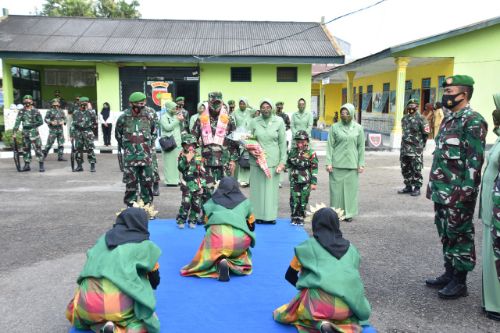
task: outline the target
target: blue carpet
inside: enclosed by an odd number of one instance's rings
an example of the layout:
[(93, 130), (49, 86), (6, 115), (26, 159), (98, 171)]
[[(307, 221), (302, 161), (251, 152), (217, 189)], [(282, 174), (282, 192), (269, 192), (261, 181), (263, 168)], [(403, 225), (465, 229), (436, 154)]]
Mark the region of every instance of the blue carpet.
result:
[[(223, 333), (228, 332), (296, 332), (294, 327), (276, 323), (272, 317), (272, 310), (290, 301), (296, 293), (296, 289), (284, 279), (284, 275), (294, 254), (293, 248), (308, 237), (303, 228), (289, 225), (289, 219), (280, 219), (276, 225), (256, 225), (256, 247), (252, 249), (253, 273), (245, 277), (231, 276), (230, 283), (222, 283), (210, 278), (181, 277), (179, 273), (180, 268), (191, 261), (204, 236), (204, 228), (179, 230), (173, 220), (156, 220), (151, 222), (149, 226), (151, 238), (162, 250), (160, 261), (161, 283), (156, 292), (157, 302), (157, 313), (161, 322), (162, 332), (176, 333), (181, 332), (202, 331)], [(69, 333), (83, 332), (73, 329)]]

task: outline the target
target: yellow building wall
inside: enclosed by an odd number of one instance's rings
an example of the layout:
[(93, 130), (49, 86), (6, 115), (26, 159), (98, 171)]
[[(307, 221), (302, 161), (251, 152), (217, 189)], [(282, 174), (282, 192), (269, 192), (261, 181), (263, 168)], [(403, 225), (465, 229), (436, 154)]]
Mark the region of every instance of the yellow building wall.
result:
[[(444, 60), (435, 62), (428, 64), (407, 68), (406, 80), (412, 80), (412, 89), (421, 89), (422, 79), (427, 78), (431, 78), (431, 88), (438, 88), (438, 76), (448, 76), (453, 74), (453, 59), (446, 59)], [(358, 97), (360, 85), (362, 87), (363, 93), (367, 93), (367, 85), (373, 85), (373, 93), (382, 92), (384, 83), (389, 83), (391, 91), (396, 90), (396, 70), (393, 71), (380, 73), (375, 75), (358, 78), (355, 77), (353, 85), (356, 89), (356, 94), (354, 98)], [(340, 110), (342, 98), (342, 89), (347, 87), (346, 82), (325, 85), (325, 120), (327, 124), (331, 124), (335, 113)]]

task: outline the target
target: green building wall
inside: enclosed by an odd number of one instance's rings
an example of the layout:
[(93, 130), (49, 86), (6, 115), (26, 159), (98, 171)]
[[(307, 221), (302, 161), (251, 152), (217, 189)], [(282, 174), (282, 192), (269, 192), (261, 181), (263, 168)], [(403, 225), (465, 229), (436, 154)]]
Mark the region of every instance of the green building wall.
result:
[(492, 143), (497, 139), (496, 135), (491, 132), (493, 125), (491, 114), (495, 107), (494, 106), (492, 95), (495, 93), (500, 93), (500, 61), (499, 57), (500, 51), (500, 24), (495, 26), (482, 29), (422, 46), (398, 53), (394, 56), (427, 57), (454, 57), (454, 62), (453, 73), (469, 75), (474, 78), (475, 82), (473, 96), (471, 100), (471, 106), (475, 111), (480, 112), (489, 124), (489, 132), (487, 138), (487, 143)]
[[(286, 67), (297, 67), (297, 82), (277, 82), (277, 67), (284, 67), (273, 64), (258, 65), (240, 64), (200, 64), (200, 98), (205, 100), (211, 91), (222, 91), (225, 102), (232, 99), (237, 100), (242, 97), (246, 97), (253, 108), (258, 108), (261, 100), (265, 98), (269, 98), (275, 103), (279, 100), (284, 102), (284, 111), (290, 113), (297, 110), (297, 102), (299, 98), (304, 98), (308, 103), (311, 99), (311, 65), (286, 65)], [(251, 67), (251, 82), (231, 82), (231, 67)]]

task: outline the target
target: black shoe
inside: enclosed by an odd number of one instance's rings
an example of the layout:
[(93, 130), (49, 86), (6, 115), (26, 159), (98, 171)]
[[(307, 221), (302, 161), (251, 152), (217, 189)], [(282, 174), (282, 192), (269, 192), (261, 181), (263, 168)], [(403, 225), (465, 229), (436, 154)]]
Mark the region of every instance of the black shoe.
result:
[(76, 169), (73, 171), (78, 172), (82, 172), (83, 170), (82, 164), (78, 164)]
[(30, 168), (30, 163), (25, 163), (25, 164), (22, 170), (23, 172), (32, 170)]
[(450, 283), (453, 277), (453, 271), (454, 273), (453, 267), (449, 264), (445, 264), (445, 273), (444, 273), (440, 276), (439, 277), (425, 280), (425, 282), (428, 287), (435, 288), (441, 288), (445, 287), (448, 283)]
[(176, 184), (166, 184), (167, 187), (177, 187), (180, 185)]
[(486, 313), (487, 318), (498, 321), (500, 321), (500, 313), (491, 311), (485, 311)]
[(412, 196), (420, 196), (421, 192), (420, 193), (420, 189), (419, 187), (415, 187), (413, 191), (409, 194)]
[(46, 156), (47, 158), (48, 152), (47, 150), (42, 150), (42, 153), (44, 157), (45, 160)]
[(91, 163), (90, 173), (91, 172), (96, 172), (95, 165), (95, 163)]
[(198, 225), (204, 225), (205, 223), (204, 224), (203, 220), (197, 220), (196, 223)]
[(221, 259), (223, 260), (220, 260), (217, 267), (219, 275), (218, 280), (218, 281), (223, 282), (229, 282), (230, 279), (229, 270), (228, 264), (226, 259)]
[(153, 187), (152, 192), (153, 196), (158, 196), (160, 195), (159, 184), (160, 183), (156, 182), (153, 185)]
[(276, 224), (276, 220), (270, 220), (268, 221), (264, 220), (260, 220), (260, 223), (263, 224), (274, 224), (272, 225)]
[(264, 221), (260, 219), (256, 219), (255, 222), (257, 224), (263, 224), (264, 222)]
[(352, 222), (353, 220), (352, 216), (351, 218), (346, 218), (345, 217), (344, 222)]
[(59, 159), (56, 161), (67, 161), (66, 158), (65, 160), (63, 156), (61, 156), (57, 158)]
[(335, 328), (333, 324), (329, 322), (325, 321), (324, 320), (321, 324), (320, 328), (320, 332), (323, 333), (334, 333), (338, 332)]
[(113, 322), (109, 321), (107, 322), (106, 322), (104, 326), (101, 328), (100, 332), (103, 333), (114, 333), (115, 328), (115, 324)]
[(443, 288), (438, 291), (438, 296), (443, 299), (458, 299), (456, 298), (468, 296), (467, 288), (466, 284), (461, 282), (457, 277), (453, 277), (451, 281)]
[(44, 166), (44, 162), (39, 162), (39, 172), (45, 172)]
[(396, 193), (401, 194), (408, 194), (413, 192), (413, 191), (411, 186), (407, 186), (401, 190), (400, 190)]

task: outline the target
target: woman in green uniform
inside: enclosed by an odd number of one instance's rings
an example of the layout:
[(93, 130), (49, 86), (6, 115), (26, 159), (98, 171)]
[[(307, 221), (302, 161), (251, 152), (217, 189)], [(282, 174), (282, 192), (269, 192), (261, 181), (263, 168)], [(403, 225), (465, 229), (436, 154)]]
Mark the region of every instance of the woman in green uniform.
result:
[(489, 152), (487, 165), (482, 179), (480, 216), (483, 223), (483, 238), (482, 249), (483, 261), (482, 278), (483, 286), (482, 290), (483, 296), (483, 307), (488, 317), (495, 320), (500, 320), (500, 127), (500, 94), (495, 94), (494, 98), (497, 108), (493, 113), (493, 117), (494, 127), (493, 132), (499, 137)]
[(182, 114), (177, 112), (176, 108), (177, 104), (172, 101), (167, 101), (165, 104), (166, 111), (162, 116), (160, 120), (161, 132), (162, 137), (173, 136), (177, 145), (177, 147), (168, 152), (163, 151), (164, 182), (166, 186), (178, 186), (179, 182), (179, 173), (177, 169), (178, 159), (179, 154), (182, 148), (181, 145), (181, 132), (183, 128), (184, 118)]
[(250, 159), (250, 181), (251, 185), (250, 198), (256, 219), (256, 223), (270, 223), (274, 224), (278, 214), (279, 192), (279, 174), (283, 172), (286, 161), (287, 155), (285, 132), (285, 125), (281, 118), (273, 115), (273, 103), (269, 100), (265, 100), (260, 103), (260, 116), (255, 118), (250, 122), (249, 129), (252, 136), (254, 136), (264, 151), (267, 165), (270, 170), (270, 178), (268, 178), (262, 169), (258, 166), (255, 158), (251, 154)]
[(298, 111), (294, 112), (292, 116), (291, 123), (292, 137), (294, 137), (296, 133), (300, 130), (304, 130), (311, 137), (312, 128), (313, 124), (313, 116), (311, 112), (305, 110), (306, 106), (306, 102), (302, 97), (298, 101)]
[[(249, 124), (253, 117), (256, 112), (249, 107), (248, 100), (244, 97), (239, 98), (239, 106), (232, 114), (237, 128), (243, 127), (248, 131)], [(239, 163), (236, 167), (235, 174), (241, 186), (245, 187), (249, 186), (250, 169), (246, 167), (242, 167)], [(239, 153), (244, 159), (248, 157), (249, 153), (244, 148), (240, 147)]]
[(355, 109), (352, 104), (348, 103), (342, 106), (340, 111), (341, 117), (341, 121), (331, 126), (328, 136), (326, 163), (326, 168), (329, 173), (330, 193), (330, 206), (343, 209), (345, 211), (346, 221), (350, 222), (354, 216), (358, 215), (358, 201), (359, 173), (363, 173), (365, 162), (364, 158), (365, 148), (365, 138), (364, 131), (361, 125), (354, 121)]

